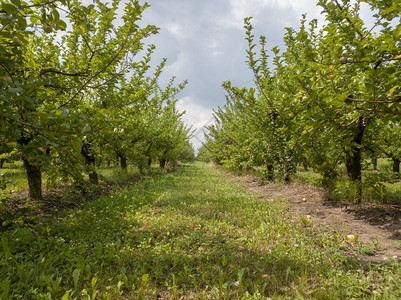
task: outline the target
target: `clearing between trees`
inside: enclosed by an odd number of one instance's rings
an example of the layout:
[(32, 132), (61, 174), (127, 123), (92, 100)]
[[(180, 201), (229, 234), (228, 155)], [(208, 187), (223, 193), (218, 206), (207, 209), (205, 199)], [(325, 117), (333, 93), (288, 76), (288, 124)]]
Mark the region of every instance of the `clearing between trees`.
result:
[(401, 264), (390, 256), (385, 263), (373, 264), (356, 256), (370, 246), (361, 239), (346, 237), (350, 232), (326, 229), (313, 213), (310, 218), (293, 213), (290, 203), (312, 194), (306, 190), (304, 195), (294, 196), (295, 200), (286, 199), (287, 193), (280, 196), (271, 189), (271, 196), (265, 197), (260, 190), (251, 190), (243, 183), (248, 179), (229, 177), (202, 163), (184, 164), (177, 172), (142, 179), (128, 188), (123, 188), (110, 195), (82, 203), (79, 207), (58, 214), (32, 219), (1, 232), (0, 271), (2, 299), (20, 298), (45, 299), (55, 298), (70, 299), (198, 299), (202, 298), (221, 299), (319, 298), (326, 299), (363, 298), (397, 298), (401, 296)]

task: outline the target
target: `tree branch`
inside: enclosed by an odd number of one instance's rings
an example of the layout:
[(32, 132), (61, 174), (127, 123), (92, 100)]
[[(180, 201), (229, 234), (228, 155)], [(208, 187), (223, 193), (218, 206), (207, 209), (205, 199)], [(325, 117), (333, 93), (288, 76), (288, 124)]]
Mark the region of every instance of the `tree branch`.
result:
[(43, 7), (53, 4), (58, 1), (60, 0), (53, 0), (51, 1), (50, 1), (43, 3), (29, 5), (25, 6), (26, 8), (39, 7)]
[(42, 85), (47, 88), (52, 88), (64, 90), (71, 90), (72, 88), (60, 86), (51, 84), (44, 84), (46, 85)]
[(390, 100), (386, 101), (379, 101), (363, 99), (355, 99), (348, 97), (345, 99), (348, 100), (355, 102), (373, 103), (380, 104), (385, 104), (396, 103), (401, 102), (401, 96), (398, 96)]
[(129, 39), (127, 36), (127, 38), (121, 46), (119, 50), (104, 67), (94, 74), (87, 79), (84, 83), (78, 90), (69, 100), (62, 104), (59, 108), (60, 108), (66, 105), (75, 99), (80, 92), (96, 77), (100, 75), (102, 73), (116, 60), (126, 47)]
[(368, 112), (371, 112), (387, 114), (394, 115), (401, 115), (401, 111), (395, 111), (385, 110), (369, 109), (361, 108), (357, 108), (355, 109), (364, 111)]
[[(362, 40), (364, 39), (364, 35), (357, 29), (354, 23), (348, 16), (348, 11), (345, 17), (346, 19), (355, 30), (360, 37), (361, 41)], [(344, 9), (339, 3), (337, 0), (334, 0), (334, 1), (338, 8), (341, 12), (345, 10)]]
[(5, 115), (1, 115), (0, 113), (0, 118), (3, 119), (7, 119), (13, 121), (17, 123), (34, 129), (38, 131), (40, 135), (45, 136), (39, 131), (46, 131), (59, 133), (72, 134), (78, 134), (81, 132), (73, 132), (58, 130), (36, 126), (32, 124), (19, 120), (13, 118)]
[(53, 73), (60, 74), (66, 76), (70, 76), (74, 77), (79, 76), (85, 76), (88, 74), (84, 73), (71, 73), (63, 71), (58, 70), (53, 68), (46, 68), (48, 69), (44, 69), (40, 70), (40, 76), (41, 76), (47, 73)]

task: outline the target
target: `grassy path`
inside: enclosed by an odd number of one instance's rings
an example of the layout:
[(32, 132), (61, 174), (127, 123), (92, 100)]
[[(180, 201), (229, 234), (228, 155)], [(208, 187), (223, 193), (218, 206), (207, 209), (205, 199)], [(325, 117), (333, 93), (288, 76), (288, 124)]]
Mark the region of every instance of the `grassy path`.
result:
[(341, 299), (354, 297), (396, 299), (401, 296), (401, 269), (399, 264), (390, 263), (385, 266), (363, 267), (342, 252), (349, 246), (340, 233), (333, 236), (314, 226), (309, 220), (292, 218), (287, 211), (284, 204), (273, 204), (250, 193), (244, 187), (235, 185), (215, 170), (201, 164), (185, 165), (175, 173), (144, 180), (111, 196), (101, 198), (84, 204), (67, 215), (41, 220), (1, 233), (0, 264), (0, 279), (2, 299), (59, 299), (64, 295), (64, 299), (158, 299), (203, 298), (222, 299), (301, 298)]

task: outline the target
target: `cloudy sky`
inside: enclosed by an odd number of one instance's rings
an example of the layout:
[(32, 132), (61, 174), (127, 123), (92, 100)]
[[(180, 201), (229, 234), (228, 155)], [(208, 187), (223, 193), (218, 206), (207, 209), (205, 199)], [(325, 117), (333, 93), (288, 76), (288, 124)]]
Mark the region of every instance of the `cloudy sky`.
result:
[(154, 60), (155, 65), (165, 56), (168, 60), (162, 80), (166, 82), (173, 76), (177, 76), (177, 83), (186, 79), (190, 82), (185, 89), (178, 95), (178, 109), (187, 111), (184, 120), (195, 129), (201, 131), (191, 140), (197, 148), (200, 144), (199, 140), (203, 140), (202, 127), (211, 122), (213, 108), (224, 105), (225, 101), (225, 93), (221, 86), (223, 81), (230, 80), (236, 87), (252, 86), (252, 74), (245, 64), (246, 56), (246, 49), (245, 32), (243, 28), (244, 17), (252, 16), (255, 29), (255, 37), (262, 35), (267, 36), (268, 47), (281, 46), (285, 27), (298, 27), (302, 13), (307, 13), (309, 19), (320, 17), (319, 8), (315, 6), (316, 0), (146, 0), (152, 6), (146, 10), (143, 16), (143, 23), (155, 25), (160, 28), (160, 33), (147, 41), (156, 45)]

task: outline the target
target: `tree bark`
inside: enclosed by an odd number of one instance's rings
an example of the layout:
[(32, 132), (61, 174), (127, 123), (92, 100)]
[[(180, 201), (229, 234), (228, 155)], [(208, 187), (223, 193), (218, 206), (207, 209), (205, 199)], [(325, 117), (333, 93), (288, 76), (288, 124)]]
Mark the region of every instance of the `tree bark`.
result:
[(91, 154), (90, 150), (91, 146), (90, 143), (86, 142), (83, 142), (83, 144), (81, 148), (81, 153), (84, 157), (85, 159), (85, 163), (88, 167), (89, 169), (88, 176), (89, 174), (89, 179), (92, 184), (98, 184), (98, 175), (96, 171), (95, 161), (96, 163), (95, 157)]
[(164, 158), (163, 158), (159, 160), (159, 164), (160, 168), (165, 168), (167, 160)]
[(151, 142), (148, 146), (146, 153), (146, 155), (148, 158), (148, 163), (147, 161), (148, 166), (151, 166), (152, 162), (152, 158), (150, 153), (151, 151), (152, 144)]
[(273, 164), (269, 163), (266, 166), (266, 179), (269, 181), (273, 181), (274, 179), (274, 168)]
[(373, 170), (377, 171), (377, 164), (378, 166), (377, 158), (374, 158), (373, 161)]
[(362, 199), (362, 185), (361, 187), (362, 179), (362, 152), (360, 147), (362, 143), (363, 135), (365, 128), (362, 118), (360, 118), (353, 138), (353, 142), (351, 147), (351, 151), (346, 152), (346, 165), (348, 176), (350, 180), (357, 184), (357, 199), (359, 205)]
[(121, 155), (120, 157), (121, 163), (121, 168), (125, 169), (123, 170), (127, 169), (127, 157), (125, 155)]
[(168, 150), (166, 149), (165, 151), (164, 149), (163, 156), (160, 160), (159, 158), (159, 164), (160, 168), (165, 168), (167, 163), (167, 159), (166, 157)]
[(120, 152), (117, 152), (117, 156), (118, 156), (121, 168), (125, 170), (127, 169), (127, 158), (125, 154)]
[(34, 200), (38, 200), (42, 199), (42, 176), (41, 169), (40, 167), (30, 163), (26, 158), (22, 158), (27, 174), (28, 183), (29, 189), (29, 197)]
[(400, 159), (396, 158), (392, 158), (393, 162), (393, 172), (398, 172), (399, 174), (400, 170)]
[(0, 168), (3, 168), (5, 161), (5, 159), (0, 159)]
[(304, 171), (306, 171), (307, 173), (308, 169), (308, 162), (306, 157), (303, 157), (302, 164), (303, 162)]
[(87, 173), (89, 173), (89, 179), (92, 184), (96, 184), (97, 186), (98, 182), (98, 175), (96, 171), (92, 170), (91, 170)]
[(290, 154), (287, 154), (284, 158), (284, 178), (283, 178), (285, 183), (287, 184), (291, 182), (291, 175), (294, 174), (296, 169), (293, 164), (291, 151), (290, 149)]

